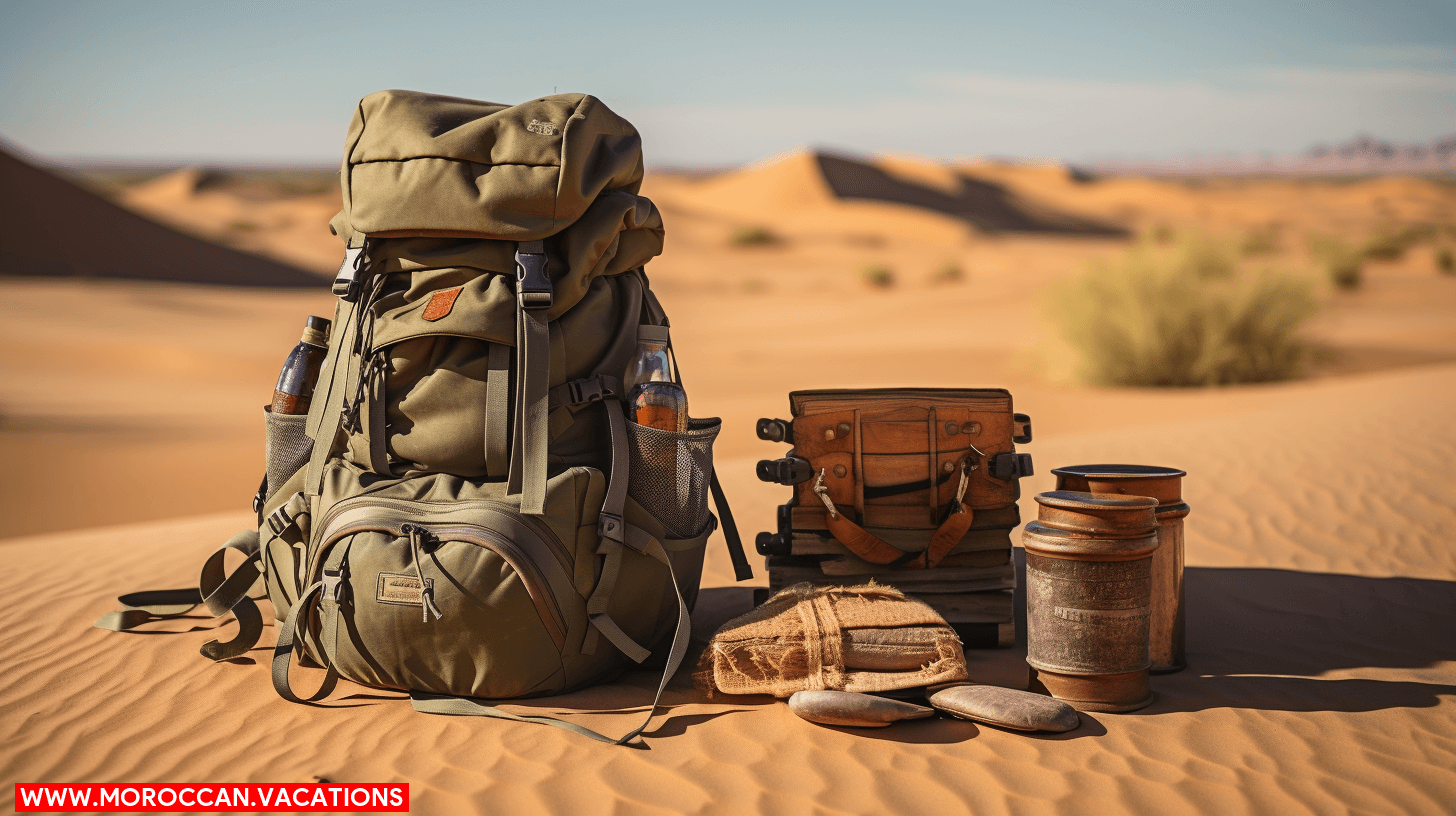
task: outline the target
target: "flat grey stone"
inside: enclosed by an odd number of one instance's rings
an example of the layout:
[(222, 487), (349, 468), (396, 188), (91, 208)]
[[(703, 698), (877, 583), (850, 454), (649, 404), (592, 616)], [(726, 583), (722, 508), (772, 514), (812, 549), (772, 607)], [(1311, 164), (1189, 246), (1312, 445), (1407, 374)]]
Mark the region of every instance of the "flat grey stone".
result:
[(927, 707), (867, 694), (825, 690), (795, 692), (788, 700), (788, 706), (798, 716), (809, 721), (827, 725), (857, 727), (882, 727), (901, 720), (926, 718), (934, 715), (934, 710)]
[(1065, 703), (1050, 697), (1030, 692), (985, 685), (960, 685), (943, 689), (930, 696), (929, 701), (933, 707), (957, 717), (1012, 729), (1028, 731), (1039, 730), (1061, 732), (1073, 730), (1080, 725), (1080, 718), (1076, 710)]

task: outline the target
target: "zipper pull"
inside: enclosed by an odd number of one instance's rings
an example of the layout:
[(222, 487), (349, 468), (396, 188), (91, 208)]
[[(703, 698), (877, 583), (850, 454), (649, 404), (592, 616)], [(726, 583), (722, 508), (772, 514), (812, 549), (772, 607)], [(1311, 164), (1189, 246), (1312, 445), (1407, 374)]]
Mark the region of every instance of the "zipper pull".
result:
[(411, 523), (407, 523), (401, 526), (401, 531), (407, 534), (409, 538), (416, 575), (421, 584), (420, 597), (422, 608), (422, 621), (429, 624), (432, 613), (437, 621), (442, 618), (443, 614), (434, 601), (433, 579), (424, 578), (422, 570), (422, 545), (438, 540), (425, 527)]
[(424, 585), (421, 594), (421, 598), (423, 610), (422, 618), (424, 623), (429, 623), (431, 613), (437, 621), (442, 618), (443, 614), (436, 605), (433, 598), (433, 579), (424, 579)]

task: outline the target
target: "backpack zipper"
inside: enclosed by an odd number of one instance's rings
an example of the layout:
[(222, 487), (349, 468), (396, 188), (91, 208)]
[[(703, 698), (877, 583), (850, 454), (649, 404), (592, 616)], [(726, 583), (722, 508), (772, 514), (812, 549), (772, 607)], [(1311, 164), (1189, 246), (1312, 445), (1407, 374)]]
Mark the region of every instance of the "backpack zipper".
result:
[(505, 502), (486, 499), (451, 502), (439, 502), (397, 499), (364, 495), (338, 502), (324, 517), (317, 528), (326, 536), (330, 525), (335, 519), (359, 505), (374, 505), (388, 507), (402, 514), (427, 520), (431, 514), (445, 511), (466, 510), (476, 507), (506, 514), (530, 529), (553, 551), (562, 567), (568, 574), (572, 571), (574, 558), (550, 527), (537, 519), (520, 513)]
[[(483, 525), (466, 522), (428, 522), (428, 514), (415, 508), (400, 506), (422, 504), (403, 500), (376, 499), (366, 502), (345, 501), (331, 510), (322, 529), (319, 547), (315, 551), (320, 556), (328, 550), (333, 542), (349, 534), (370, 531), (384, 532), (408, 538), (412, 527), (425, 532), (438, 541), (457, 541), (476, 545), (495, 552), (517, 573), (540, 617), (558, 648), (564, 648), (566, 624), (560, 605), (548, 581), (528, 554), (507, 537)], [(391, 510), (414, 516), (415, 521), (405, 521), (394, 515), (367, 514), (345, 520), (331, 528), (349, 509), (345, 505), (389, 505)], [(430, 503), (424, 504), (448, 504), (452, 509), (483, 502)], [(491, 502), (491, 510), (508, 511), (510, 507)], [(553, 535), (545, 540), (552, 549), (560, 546)], [(309, 566), (310, 574), (316, 573), (322, 564), (320, 560)]]

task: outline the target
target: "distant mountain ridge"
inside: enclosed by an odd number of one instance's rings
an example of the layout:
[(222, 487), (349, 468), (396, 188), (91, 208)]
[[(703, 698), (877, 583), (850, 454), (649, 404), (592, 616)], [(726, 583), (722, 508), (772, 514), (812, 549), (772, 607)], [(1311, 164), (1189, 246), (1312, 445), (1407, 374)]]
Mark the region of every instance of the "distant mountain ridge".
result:
[(1164, 175), (1255, 175), (1260, 174), (1327, 175), (1448, 174), (1456, 173), (1456, 133), (1421, 143), (1403, 144), (1362, 134), (1336, 145), (1317, 145), (1299, 156), (1287, 157), (1255, 156), (1189, 157), (1162, 160), (1088, 163), (1081, 166), (1094, 172)]

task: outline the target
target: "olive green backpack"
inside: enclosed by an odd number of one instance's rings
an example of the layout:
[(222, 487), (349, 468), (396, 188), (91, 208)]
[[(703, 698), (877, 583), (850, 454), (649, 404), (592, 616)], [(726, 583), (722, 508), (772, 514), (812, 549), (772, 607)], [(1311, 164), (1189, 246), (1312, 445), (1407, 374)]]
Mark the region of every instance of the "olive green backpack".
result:
[[(343, 209), (330, 225), (348, 249), (333, 289), (338, 298), (328, 350), (307, 416), (267, 415), (267, 472), (254, 503), (260, 527), (234, 537), (207, 560), (199, 589), (123, 596), (124, 609), (97, 622), (102, 628), (124, 629), (204, 603), (215, 616), (233, 612), (241, 629), (230, 643), (207, 643), (202, 653), (215, 660), (239, 656), (258, 642), (263, 620), (249, 593), (260, 578), (281, 625), (272, 667), (274, 687), (285, 699), (307, 703), (327, 697), (339, 676), (367, 686), (408, 690), (416, 710), (546, 722), (619, 745), (637, 737), (650, 720), (618, 740), (551, 718), (513, 715), (481, 701), (557, 694), (608, 680), (657, 652), (666, 662), (657, 697), (684, 659), (707, 540), (717, 525), (706, 503), (713, 493), (739, 580), (752, 576), (711, 466), (718, 419), (692, 420), (686, 433), (669, 433), (625, 421), (620, 382), (641, 336), (665, 336), (668, 319), (648, 286), (643, 265), (663, 249), (662, 217), (638, 192), (644, 171), (637, 131), (594, 97), (567, 93), (510, 106), (403, 91), (383, 91), (361, 100), (350, 126), (342, 172)], [(306, 697), (292, 690), (288, 670), (295, 657), (328, 670), (322, 688)], [(247, 560), (228, 575), (223, 556), (234, 549)]]

